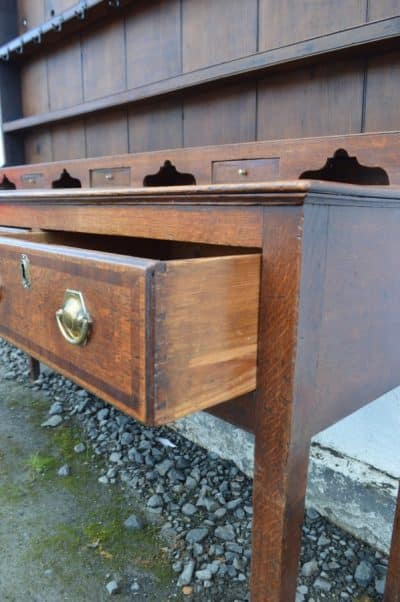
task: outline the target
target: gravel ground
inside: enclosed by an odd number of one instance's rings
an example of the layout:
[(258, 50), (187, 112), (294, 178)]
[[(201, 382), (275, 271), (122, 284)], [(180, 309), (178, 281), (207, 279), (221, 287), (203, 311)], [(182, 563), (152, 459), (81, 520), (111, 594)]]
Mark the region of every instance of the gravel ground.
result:
[[(250, 568), (250, 538), (252, 523), (252, 482), (232, 464), (197, 446), (166, 427), (147, 428), (46, 368), (36, 383), (29, 383), (27, 356), (0, 339), (0, 362), (7, 366), (6, 379), (17, 381), (49, 397), (49, 413), (45, 428), (56, 428), (65, 422), (78, 424), (82, 435), (82, 448), (90, 446), (94, 454), (104, 460), (105, 469), (98, 476), (99, 483), (106, 487), (118, 487), (121, 483), (142, 500), (147, 513), (154, 517), (169, 548), (169, 553), (178, 588), (189, 600), (230, 602), (249, 600), (248, 583)], [(382, 600), (387, 564), (387, 558), (337, 528), (313, 510), (308, 509), (303, 528), (302, 552), (297, 594), (297, 602), (357, 600)], [(138, 517), (132, 514), (126, 528), (141, 528), (135, 522)], [(132, 592), (132, 599), (145, 600), (142, 592)]]

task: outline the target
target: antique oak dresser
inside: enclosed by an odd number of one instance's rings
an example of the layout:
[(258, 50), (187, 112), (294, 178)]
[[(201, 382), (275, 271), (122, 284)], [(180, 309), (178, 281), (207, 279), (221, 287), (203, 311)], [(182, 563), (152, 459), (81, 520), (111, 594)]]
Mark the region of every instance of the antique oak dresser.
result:
[[(251, 602), (294, 602), (311, 436), (400, 384), (400, 281), (398, 274), (400, 247), (400, 117), (397, 100), (400, 86), (400, 0), (217, 0), (36, 0), (0, 0), (0, 83), (5, 165), (0, 171), (0, 335), (29, 353), (34, 375), (41, 360), (140, 421), (156, 426), (203, 409), (256, 434)], [(394, 526), (385, 602), (400, 602), (400, 501)]]

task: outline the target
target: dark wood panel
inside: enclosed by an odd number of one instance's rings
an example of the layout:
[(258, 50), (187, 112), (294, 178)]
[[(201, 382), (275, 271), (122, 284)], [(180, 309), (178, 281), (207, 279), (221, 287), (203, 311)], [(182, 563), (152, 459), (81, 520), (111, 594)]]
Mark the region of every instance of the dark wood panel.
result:
[(25, 138), (25, 159), (26, 163), (40, 163), (53, 161), (51, 132), (47, 127), (42, 129), (29, 132)]
[(369, 20), (372, 21), (377, 19), (381, 19), (400, 15), (400, 5), (399, 0), (369, 0), (368, 15)]
[(338, 64), (331, 64), (279, 74), (260, 82), (258, 100), (258, 139), (276, 139), (338, 134), (347, 134), (361, 131), (362, 113), (363, 79), (363, 64), (356, 61)]
[[(217, 82), (226, 84), (227, 80), (233, 80), (274, 71), (298, 64), (312, 64), (325, 62), (334, 56), (358, 56), (370, 53), (378, 48), (394, 48), (400, 36), (400, 16), (391, 19), (369, 23), (343, 32), (339, 32), (326, 36), (322, 36), (306, 42), (301, 42), (279, 49), (264, 52), (197, 70), (132, 89), (119, 92), (64, 109), (5, 122), (2, 127), (6, 133), (34, 127), (46, 123), (54, 123), (82, 115), (96, 112), (118, 106), (140, 102), (147, 99), (164, 96), (186, 90), (200, 88), (211, 82)], [(7, 46), (2, 48), (2, 54), (7, 52)]]
[(182, 5), (183, 11), (182, 31), (183, 39), (183, 71), (189, 71), (241, 57), (256, 52), (257, 28), (257, 0), (220, 0), (216, 2), (212, 0), (185, 0)]
[(182, 146), (183, 134), (182, 105), (180, 101), (176, 99), (169, 101), (150, 103), (133, 107), (129, 112), (129, 152), (136, 152), (158, 150), (172, 148), (176, 148)]
[(92, 31), (89, 35), (85, 37), (82, 44), (83, 64), (84, 94), (84, 99), (88, 101), (124, 90), (126, 86), (126, 64), (124, 34), (124, 21), (117, 21), (111, 23), (106, 27)]
[(180, 7), (180, 0), (165, 1), (159, 0), (151, 3), (138, 2), (126, 20), (127, 87), (132, 88), (178, 75), (181, 71)]
[(367, 0), (297, 0), (293, 3), (293, 0), (260, 0), (260, 51), (279, 47), (296, 42), (348, 28), (352, 26), (362, 24), (366, 18), (366, 6)]
[(317, 432), (400, 384), (400, 360), (398, 352), (398, 344), (400, 336), (400, 324), (398, 312), (398, 300), (400, 296), (400, 282), (397, 277), (400, 218), (400, 210), (396, 208), (384, 210), (365, 207), (330, 207), (323, 311), (319, 342), (317, 382), (314, 400), (315, 408), (325, 403), (327, 411), (318, 416), (313, 412), (313, 432)]
[(30, 29), (39, 26), (44, 20), (44, 0), (18, 0), (17, 4), (18, 8), (18, 12), (19, 30), (21, 34)]
[(71, 160), (85, 158), (86, 154), (85, 139), (85, 129), (83, 121), (69, 122), (68, 127), (62, 126), (54, 126), (52, 130), (53, 160), (56, 161)]
[(81, 50), (80, 41), (78, 40), (57, 49), (48, 56), (49, 103), (50, 110), (57, 110), (76, 105), (83, 101), (82, 80)]
[(24, 116), (39, 114), (49, 111), (48, 85), (47, 76), (47, 60), (43, 57), (38, 57), (29, 62), (22, 67), (21, 72), (22, 109)]
[(400, 92), (400, 52), (396, 53), (391, 53), (371, 59), (369, 63), (366, 87), (365, 126), (365, 131), (387, 131), (398, 129), (400, 125), (399, 96)]
[(240, 142), (254, 140), (255, 134), (256, 104), (256, 93), (255, 84), (243, 84), (223, 88), (222, 90), (209, 91), (187, 97), (184, 102), (184, 147), (194, 146)]
[(126, 111), (120, 110), (108, 114), (104, 114), (100, 117), (96, 116), (90, 117), (86, 120), (86, 149), (88, 157), (92, 157), (108, 155), (114, 155), (128, 152), (128, 121)]

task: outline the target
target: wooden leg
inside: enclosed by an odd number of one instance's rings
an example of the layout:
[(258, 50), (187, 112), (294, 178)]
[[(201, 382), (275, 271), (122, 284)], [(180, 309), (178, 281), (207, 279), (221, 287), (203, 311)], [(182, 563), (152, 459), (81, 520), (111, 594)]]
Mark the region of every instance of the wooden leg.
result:
[(30, 371), (30, 378), (33, 382), (34, 381), (38, 379), (40, 375), (40, 363), (37, 359), (32, 357), (33, 356), (27, 356), (29, 357)]
[(309, 452), (309, 444), (305, 440), (301, 446), (286, 445), (285, 438), (280, 431), (282, 427), (272, 423), (264, 431), (264, 436), (256, 435), (255, 477), (253, 490), (254, 500), (252, 555), (252, 575), (251, 598), (252, 602), (294, 602), (296, 590), (306, 487)]
[(389, 561), (388, 573), (384, 599), (385, 602), (400, 602), (400, 488), (399, 491), (396, 514), (393, 531), (392, 538), (391, 551)]
[(298, 245), (300, 244), (298, 216), (294, 212), (287, 216), (283, 207), (270, 210), (264, 224), (265, 234), (261, 288), (261, 303), (259, 337), (259, 356), (255, 416), (255, 429), (256, 441), (253, 498), (254, 513), (253, 517), (251, 597), (251, 602), (294, 602), (295, 597), (307, 475), (310, 441), (304, 404), (305, 396), (296, 385), (295, 364), (298, 283), (299, 279)]

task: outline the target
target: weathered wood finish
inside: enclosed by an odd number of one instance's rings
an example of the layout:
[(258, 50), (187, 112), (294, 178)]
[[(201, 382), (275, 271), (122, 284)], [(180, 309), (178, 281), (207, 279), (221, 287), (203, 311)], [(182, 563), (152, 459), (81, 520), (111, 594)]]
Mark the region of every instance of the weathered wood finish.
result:
[[(179, 417), (239, 396), (256, 388), (256, 377), (260, 261), (259, 256), (246, 255), (238, 257), (211, 258), (166, 262), (165, 272), (160, 271), (155, 274), (155, 301), (157, 318), (154, 335), (156, 348), (154, 384), (156, 389), (155, 416), (162, 422), (169, 422)], [(185, 403), (176, 405), (185, 391)]]
[[(398, 132), (388, 133), (319, 137), (315, 138), (232, 144), (184, 149), (179, 148), (162, 151), (105, 156), (84, 160), (75, 160), (80, 147), (85, 144), (82, 128), (77, 123), (65, 138), (61, 129), (54, 130), (66, 148), (65, 153), (72, 154), (71, 160), (13, 167), (0, 168), (0, 180), (5, 174), (18, 188), (32, 188), (29, 178), (32, 174), (41, 174), (42, 180), (41, 187), (51, 188), (53, 181), (59, 178), (62, 171), (65, 167), (72, 177), (78, 177), (83, 187), (92, 186), (91, 175), (94, 169), (130, 169), (129, 187), (142, 187), (145, 176), (157, 172), (166, 160), (170, 160), (179, 172), (191, 173), (199, 185), (215, 183), (273, 182), (278, 179), (295, 180), (305, 171), (323, 168), (326, 160), (342, 147), (351, 156), (355, 156), (361, 164), (368, 166), (380, 166), (386, 170), (391, 184), (400, 185), (400, 163), (398, 159), (400, 136)], [(180, 113), (166, 107), (157, 114), (151, 130), (143, 126), (143, 122), (136, 122), (130, 117), (130, 141), (140, 149), (145, 143), (146, 135), (151, 135), (153, 145), (158, 147), (169, 137), (177, 147), (183, 131), (174, 129), (180, 123), (175, 119)], [(99, 129), (93, 124), (92, 150), (97, 154), (112, 144), (126, 145), (122, 122), (113, 123), (121, 134), (120, 138), (106, 137), (113, 127), (112, 120), (101, 124)], [(43, 133), (43, 137), (35, 141), (34, 137), (26, 137), (33, 151), (47, 156), (51, 141), (48, 134)], [(237, 171), (242, 168), (248, 173), (239, 177)], [(111, 182), (118, 188), (118, 180)], [(38, 161), (46, 160), (38, 156)], [(96, 131), (104, 134), (97, 136)], [(147, 115), (151, 121), (151, 112)]]
[[(1, 274), (0, 329), (1, 335), (37, 358), (68, 376), (75, 378), (78, 383), (140, 419), (145, 419), (145, 372), (146, 344), (145, 340), (146, 302), (146, 273), (154, 262), (149, 262), (91, 252), (79, 252), (71, 249), (35, 243), (1, 239), (0, 244), (2, 261)], [(73, 346), (66, 342), (59, 331), (55, 317), (56, 311), (63, 305), (64, 293), (67, 288), (81, 291), (93, 320), (93, 331), (87, 346)], [(22, 252), (29, 256), (32, 287), (24, 290), (21, 282), (20, 261)], [(118, 373), (118, 380), (112, 377)]]
[[(0, 331), (1, 335), (81, 384), (134, 417), (147, 423), (160, 424), (252, 391), (256, 386), (256, 367), (260, 261), (257, 255), (184, 259), (166, 262), (132, 258), (126, 256), (43, 244), (47, 238), (44, 232), (10, 239), (0, 239), (1, 273)], [(87, 346), (73, 346), (64, 340), (56, 325), (55, 312), (62, 305), (65, 289), (80, 290), (83, 295), (93, 322), (92, 331)], [(20, 261), (23, 252), (29, 256), (32, 287), (24, 290), (21, 282)]]
[[(147, 404), (142, 404), (142, 419), (153, 422), (168, 420), (238, 395), (234, 400), (214, 406), (212, 412), (256, 433), (252, 583), (252, 599), (256, 602), (290, 602), (294, 601), (310, 441), (313, 434), (397, 385), (400, 366), (396, 344), (400, 337), (398, 314), (399, 287), (395, 277), (400, 209), (400, 188), (297, 181), (289, 182), (194, 186), (172, 188), (0, 191), (0, 221), (6, 229), (28, 226), (53, 232), (31, 232), (28, 243), (6, 230), (1, 247), (17, 259), (22, 250), (35, 256), (52, 257), (57, 265), (51, 276), (51, 299), (57, 282), (64, 288), (72, 273), (71, 286), (97, 292), (87, 305), (110, 315), (128, 316), (115, 283), (108, 288), (114, 302), (89, 278), (124, 276), (142, 264), (142, 272), (154, 273), (149, 286), (142, 294), (142, 304), (152, 309), (154, 320), (145, 340), (147, 368), (143, 371), (143, 354), (139, 371), (118, 359), (118, 370), (125, 366), (120, 382), (130, 383), (130, 376), (137, 374), (136, 386), (145, 389)], [(14, 329), (22, 328), (27, 336), (31, 311), (42, 324), (43, 303), (35, 303), (32, 310), (20, 312), (26, 292), (20, 285), (18, 269), (3, 255), (2, 265), (6, 265), (0, 309), (9, 326), (19, 316)], [(76, 362), (67, 368), (51, 353), (47, 362), (135, 416), (139, 413), (106, 391), (107, 379), (98, 387), (80, 377)], [(135, 254), (138, 245), (155, 256), (169, 245), (165, 261), (142, 260), (99, 253), (51, 246), (60, 242), (81, 246), (86, 238), (88, 248)], [(398, 600), (398, 562), (399, 530), (396, 518), (386, 598), (389, 602)], [(259, 255), (243, 255), (246, 246), (251, 252), (262, 251), (259, 314), (257, 375), (254, 362), (258, 310), (249, 308), (258, 296)], [(386, 152), (393, 163), (398, 152), (386, 142), (397, 138), (364, 136)], [(293, 163), (301, 162), (312, 148), (298, 141)], [(103, 378), (115, 357), (104, 354), (91, 371), (104, 367)], [(52, 341), (59, 333), (48, 332), (43, 340), (46, 349), (66, 343)], [(11, 305), (3, 309), (9, 281), (17, 292)], [(130, 308), (125, 333), (138, 321)], [(77, 263), (60, 274), (59, 269), (67, 257)], [(175, 405), (180, 390), (189, 390), (188, 396)], [(31, 345), (12, 339), (33, 354)], [(192, 247), (193, 242), (214, 247)], [(86, 365), (80, 356), (79, 369)], [(107, 329), (108, 346), (112, 336)]]
[[(398, 58), (392, 51), (400, 34), (400, 7), (392, 0), (382, 3), (366, 1), (300, 0), (294, 8), (289, 1), (249, 0), (245, 3), (235, 0), (204, 1), (154, 0), (150, 2), (123, 2), (121, 9), (111, 9), (106, 2), (99, 2), (97, 20), (89, 16), (70, 36), (60, 35), (58, 44), (43, 42), (42, 52), (17, 55), (21, 67), (22, 109), (4, 117), (4, 130), (13, 138), (20, 129), (29, 128), (33, 143), (25, 145), (26, 162), (71, 158), (68, 145), (64, 146), (59, 132), (69, 133), (70, 124), (62, 121), (74, 119), (72, 126), (81, 130), (84, 142), (76, 145), (74, 151), (80, 158), (127, 152), (294, 137), (332, 134), (336, 135), (380, 130), (395, 131), (400, 128), (396, 99), (398, 90), (396, 74)], [(70, 2), (27, 2), (20, 0), (20, 20), (26, 18), (28, 28), (71, 8)], [(48, 154), (38, 152), (36, 141), (42, 147), (44, 137), (49, 137)], [(167, 112), (168, 124), (156, 126)]]

